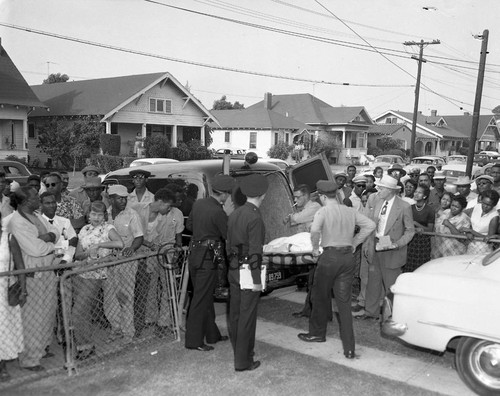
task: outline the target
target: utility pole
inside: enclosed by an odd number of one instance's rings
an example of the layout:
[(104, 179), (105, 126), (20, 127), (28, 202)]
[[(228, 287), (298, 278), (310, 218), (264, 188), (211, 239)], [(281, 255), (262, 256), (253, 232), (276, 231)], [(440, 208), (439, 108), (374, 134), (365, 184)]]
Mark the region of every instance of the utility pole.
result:
[(480, 109), (484, 77), (486, 61), (487, 49), (489, 32), (486, 28), (483, 32), (482, 36), (478, 36), (478, 38), (482, 38), (482, 42), (479, 66), (475, 99), (471, 132), (466, 169), (466, 175), (471, 176), (477, 136), (478, 127), (479, 123)]
[(420, 47), (419, 57), (412, 56), (412, 59), (418, 60), (418, 65), (417, 78), (415, 90), (415, 98), (413, 115), (411, 135), (410, 158), (413, 159), (415, 154), (416, 130), (419, 100), (420, 84), (421, 77), (422, 63), (427, 61), (423, 57), (423, 50), (425, 46), (435, 44), (440, 44), (440, 40), (434, 40), (431, 42), (425, 42), (422, 40), (420, 42), (410, 41), (402, 43), (406, 46), (412, 46), (416, 45)]

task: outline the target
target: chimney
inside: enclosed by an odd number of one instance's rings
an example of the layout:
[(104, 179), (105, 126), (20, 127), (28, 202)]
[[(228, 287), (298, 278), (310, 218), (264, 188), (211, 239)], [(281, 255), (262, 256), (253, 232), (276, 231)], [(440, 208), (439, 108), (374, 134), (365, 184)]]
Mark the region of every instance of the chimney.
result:
[(436, 117), (437, 115), (437, 110), (431, 110), (431, 115), (432, 117)]
[(271, 110), (272, 106), (272, 93), (266, 92), (264, 96), (264, 105), (265, 109), (270, 110)]

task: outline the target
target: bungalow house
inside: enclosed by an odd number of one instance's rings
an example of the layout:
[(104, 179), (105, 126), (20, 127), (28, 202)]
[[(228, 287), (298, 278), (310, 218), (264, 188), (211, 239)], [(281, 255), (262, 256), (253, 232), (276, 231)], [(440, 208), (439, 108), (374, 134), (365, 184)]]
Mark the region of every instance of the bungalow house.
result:
[(310, 130), (313, 130), (315, 139), (326, 135), (337, 141), (337, 147), (329, 159), (333, 163), (346, 164), (362, 160), (367, 153), (367, 131), (373, 122), (364, 107), (333, 107), (310, 94), (273, 95), (267, 92), (263, 100), (251, 106), (246, 110), (252, 110), (256, 108), (264, 108), (278, 113), (308, 125)]
[(301, 122), (263, 107), (255, 107), (250, 109), (236, 110), (213, 110), (212, 113), (217, 119), (219, 124), (212, 123), (212, 145), (215, 149), (228, 148), (241, 148), (256, 152), (259, 156), (266, 157), (270, 147), (280, 142), (284, 142), (291, 145), (296, 137), (303, 133), (309, 134), (309, 126)]
[[(447, 116), (438, 116), (436, 110), (432, 110), (431, 115), (427, 117), (420, 112), (417, 116), (415, 151), (416, 155), (441, 155), (445, 156), (457, 152), (464, 143), (469, 141), (472, 124), (472, 116), (468, 114)], [(375, 145), (382, 135), (393, 136), (394, 130), (399, 132), (394, 136), (402, 141), (402, 147), (406, 149), (410, 148), (413, 113), (389, 110), (375, 118), (376, 125), (369, 130), (369, 142)], [(492, 115), (481, 115), (478, 130), (478, 139), (476, 143), (476, 150), (481, 150), (491, 144), (497, 149), (500, 137), (499, 130)]]
[(27, 159), (28, 155), (28, 115), (36, 109), (46, 107), (37, 97), (23, 77), (3, 47), (0, 41), (0, 147), (0, 159), (4, 159), (9, 156)]
[(84, 116), (99, 116), (107, 134), (119, 134), (121, 138), (120, 154), (133, 155), (138, 151), (136, 142), (156, 134), (167, 136), (173, 148), (187, 136), (193, 136), (205, 142), (205, 127), (209, 121), (214, 119), (211, 113), (181, 84), (168, 72), (157, 73), (106, 78), (32, 86), (33, 91), (50, 107), (50, 112), (35, 110), (29, 117), (30, 128), (29, 149), (33, 158), (37, 157), (41, 160), (45, 160), (44, 153), (37, 148), (37, 127), (44, 123), (48, 117), (63, 116), (72, 119)]

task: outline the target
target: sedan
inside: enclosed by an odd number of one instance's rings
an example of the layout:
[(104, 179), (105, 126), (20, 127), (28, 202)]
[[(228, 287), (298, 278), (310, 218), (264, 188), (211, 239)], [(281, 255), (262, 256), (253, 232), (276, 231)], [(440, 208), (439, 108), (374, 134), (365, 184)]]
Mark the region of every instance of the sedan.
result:
[(500, 248), (489, 255), (469, 255), (446, 257), (430, 261), (413, 272), (400, 275), (391, 289), (393, 301), (387, 297), (384, 306), (384, 319), (382, 329), (386, 335), (396, 336), (410, 344), (442, 352), (448, 349), (456, 349), (455, 360), (456, 368), (460, 377), (469, 388), (481, 395), (500, 395), (500, 311), (495, 306), (500, 299)]
[(27, 180), (31, 173), (24, 164), (16, 161), (0, 160), (0, 172), (4, 172), (7, 179), (12, 180), (18, 182), (21, 186), (27, 183)]

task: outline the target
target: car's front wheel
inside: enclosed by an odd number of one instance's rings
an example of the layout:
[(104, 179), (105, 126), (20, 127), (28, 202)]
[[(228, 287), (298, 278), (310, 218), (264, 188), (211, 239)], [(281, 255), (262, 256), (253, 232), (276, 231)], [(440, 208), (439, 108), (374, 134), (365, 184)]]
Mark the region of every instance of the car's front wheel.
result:
[(487, 395), (500, 394), (500, 344), (490, 341), (472, 338), (463, 337), (459, 342), (456, 353), (456, 367), (459, 375), (468, 387), (480, 395)]

